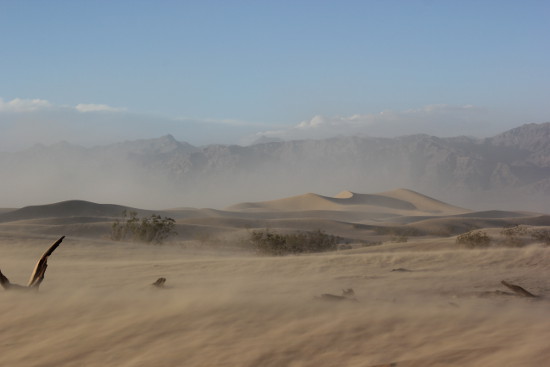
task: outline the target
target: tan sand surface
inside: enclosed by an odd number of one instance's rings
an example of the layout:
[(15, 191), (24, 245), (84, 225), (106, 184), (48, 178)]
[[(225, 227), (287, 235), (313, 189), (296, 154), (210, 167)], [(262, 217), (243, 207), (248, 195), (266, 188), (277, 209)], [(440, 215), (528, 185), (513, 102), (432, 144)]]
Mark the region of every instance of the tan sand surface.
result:
[[(550, 289), (550, 249), (536, 245), (518, 249), (460, 250), (436, 245), (437, 239), (364, 248), (329, 254), (272, 258), (254, 256), (250, 254), (191, 250), (176, 246), (152, 246), (87, 239), (76, 239), (69, 236), (51, 257), (45, 279), (38, 294), (0, 291), (0, 366), (118, 366), (372, 366), (376, 365), (419, 366), (545, 366), (550, 358), (550, 320), (548, 316)], [(25, 284), (37, 259), (56, 236), (0, 234), (0, 269), (14, 282)], [(342, 288), (354, 288), (359, 302), (324, 302), (314, 299), (322, 293), (339, 294)], [(501, 279), (518, 284), (541, 297), (534, 299), (503, 295), (494, 291), (505, 291)], [(159, 277), (167, 277), (166, 289), (155, 289), (149, 285)]]
[[(178, 234), (169, 244), (158, 246), (109, 241), (111, 225), (125, 207), (73, 201), (8, 211), (0, 216), (0, 269), (14, 283), (25, 284), (38, 258), (52, 242), (62, 235), (68, 236), (50, 258), (46, 276), (38, 294), (0, 290), (0, 366), (28, 367), (63, 366), (297, 366), (545, 366), (550, 358), (550, 320), (547, 315), (550, 304), (550, 248), (534, 242), (527, 230), (550, 229), (550, 216), (533, 213), (490, 211), (476, 213), (449, 205), (410, 190), (401, 189), (379, 194), (359, 194), (347, 191), (333, 197), (308, 194), (266, 202), (239, 204), (226, 211), (186, 208), (159, 212), (175, 217)], [(246, 248), (249, 231), (267, 229), (283, 233), (319, 229), (342, 238), (348, 249), (324, 254), (277, 257), (258, 257)], [(473, 229), (484, 229), (494, 240), (493, 248), (469, 250), (457, 247), (455, 235)], [(359, 302), (328, 302), (318, 299), (324, 293), (338, 295), (346, 288), (353, 288)], [(541, 297), (527, 298), (514, 295), (500, 281), (519, 285)], [(507, 239), (502, 233), (503, 226), (525, 224), (525, 231)], [(161, 276), (168, 279), (163, 290), (150, 285)], [(513, 240), (528, 246), (520, 248), (500, 248)]]

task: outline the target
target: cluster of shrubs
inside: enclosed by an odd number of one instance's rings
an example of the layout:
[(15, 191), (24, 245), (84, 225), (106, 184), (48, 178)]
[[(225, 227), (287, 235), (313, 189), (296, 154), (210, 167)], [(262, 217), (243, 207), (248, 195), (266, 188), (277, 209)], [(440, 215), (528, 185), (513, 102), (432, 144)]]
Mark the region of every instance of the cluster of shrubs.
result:
[(160, 244), (170, 237), (176, 235), (175, 226), (175, 220), (171, 218), (154, 214), (149, 217), (139, 218), (137, 212), (131, 211), (132, 212), (123, 211), (122, 216), (122, 220), (117, 220), (112, 224), (111, 239), (118, 241), (135, 241), (149, 243)]
[[(533, 240), (542, 243), (546, 245), (550, 245), (550, 230), (544, 229), (530, 229), (524, 226), (518, 225), (506, 226), (500, 231), (501, 239), (498, 244), (508, 247), (521, 247)], [(475, 230), (459, 235), (456, 240), (456, 243), (464, 246), (467, 248), (484, 248), (489, 247), (493, 240), (485, 231)]]
[(529, 234), (529, 230), (525, 226), (517, 225), (508, 226), (503, 228), (500, 232), (503, 238), (503, 245), (510, 247), (520, 247), (524, 245), (524, 237)]
[(526, 237), (537, 242), (547, 245), (550, 245), (550, 230), (541, 228), (537, 229), (528, 228), (528, 227), (520, 225), (514, 225), (503, 228), (501, 231), (501, 235), (504, 237), (506, 245), (516, 247), (524, 245), (524, 240)]
[(399, 236), (393, 236), (390, 240), (390, 242), (397, 243), (404, 243), (408, 242), (408, 237), (403, 235)]
[(332, 251), (336, 250), (339, 241), (339, 237), (328, 234), (320, 230), (312, 232), (300, 232), (288, 234), (280, 234), (265, 228), (265, 230), (254, 231), (250, 232), (250, 241), (252, 248), (260, 254), (276, 256), (281, 256), (291, 254), (311, 253), (318, 252)]
[(535, 229), (537, 230), (532, 230), (530, 233), (531, 237), (537, 241), (546, 244), (544, 245), (550, 246), (550, 230), (540, 229)]
[(471, 231), (466, 233), (459, 235), (456, 240), (457, 244), (465, 246), (467, 248), (484, 248), (489, 247), (491, 241), (491, 237), (487, 235), (487, 233), (483, 231)]

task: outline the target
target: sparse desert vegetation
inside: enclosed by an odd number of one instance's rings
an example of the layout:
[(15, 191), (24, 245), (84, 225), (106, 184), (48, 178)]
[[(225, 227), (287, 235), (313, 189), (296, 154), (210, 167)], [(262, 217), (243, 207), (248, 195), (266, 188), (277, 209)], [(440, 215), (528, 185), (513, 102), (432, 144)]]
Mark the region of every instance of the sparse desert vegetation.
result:
[(548, 246), (550, 246), (550, 230), (545, 228), (543, 229), (533, 229), (529, 232), (532, 238), (537, 241), (542, 243)]
[(300, 232), (285, 234), (280, 234), (268, 229), (250, 232), (250, 242), (251, 246), (258, 254), (280, 256), (294, 254), (310, 253), (332, 251), (336, 250), (339, 241), (338, 237), (326, 233), (320, 230), (309, 232)]
[(467, 232), (457, 236), (456, 243), (467, 248), (486, 248), (490, 246), (499, 247), (522, 247), (536, 243), (546, 245), (550, 245), (550, 229), (532, 226), (512, 224), (504, 227), (497, 232), (492, 236), (485, 231), (481, 230), (475, 230)]
[(518, 225), (510, 225), (512, 226), (507, 226), (502, 229), (500, 233), (503, 238), (503, 245), (510, 247), (522, 247), (525, 243), (524, 237), (529, 234), (529, 230), (526, 226)]
[(112, 225), (111, 234), (111, 239), (118, 241), (135, 241), (147, 243), (160, 244), (172, 236), (178, 235), (175, 229), (175, 219), (154, 214), (147, 217), (139, 217), (137, 212), (124, 210), (122, 214), (122, 220), (117, 219)]
[(491, 237), (484, 231), (478, 230), (474, 230), (476, 231), (471, 231), (457, 236), (456, 243), (464, 246), (467, 248), (487, 248), (491, 243)]

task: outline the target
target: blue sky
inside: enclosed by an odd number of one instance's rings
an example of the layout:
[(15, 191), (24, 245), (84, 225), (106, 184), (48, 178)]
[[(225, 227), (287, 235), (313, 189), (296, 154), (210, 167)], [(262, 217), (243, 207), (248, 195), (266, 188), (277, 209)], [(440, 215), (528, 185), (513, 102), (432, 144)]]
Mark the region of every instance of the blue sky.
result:
[(177, 139), (196, 144), (241, 142), (261, 135), (277, 138), (320, 138), (338, 134), (395, 135), (426, 132), (436, 135), (489, 135), (525, 123), (550, 121), (550, 1), (432, 1), (428, 0), (302, 1), (116, 1), (0, 0), (0, 150), (18, 149), (39, 142), (49, 144), (61, 139), (83, 144), (99, 144), (119, 140), (160, 136), (171, 132)]

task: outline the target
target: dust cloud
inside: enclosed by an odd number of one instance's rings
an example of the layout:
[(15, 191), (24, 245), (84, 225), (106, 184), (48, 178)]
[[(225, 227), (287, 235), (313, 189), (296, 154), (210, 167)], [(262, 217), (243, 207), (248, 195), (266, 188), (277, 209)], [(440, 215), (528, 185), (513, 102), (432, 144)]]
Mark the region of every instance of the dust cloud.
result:
[(244, 146), (232, 145), (194, 146), (168, 135), (153, 139), (134, 140), (87, 148), (66, 142), (46, 146), (38, 145), (16, 152), (0, 152), (0, 170), (7, 173), (0, 183), (0, 192), (7, 192), (1, 203), (2, 207), (21, 207), (76, 199), (158, 210), (180, 207), (213, 208), (219, 209), (245, 201), (263, 201), (309, 193), (332, 196), (344, 190), (360, 193), (375, 193), (404, 187), (462, 207), (478, 210), (486, 209), (517, 210), (544, 212), (550, 203), (547, 195), (548, 177), (542, 142), (537, 137), (544, 136), (550, 128), (550, 124), (532, 124), (483, 140), (463, 137), (441, 138), (425, 135), (402, 136), (398, 138), (352, 137), (338, 137), (322, 140), (285, 141)]

